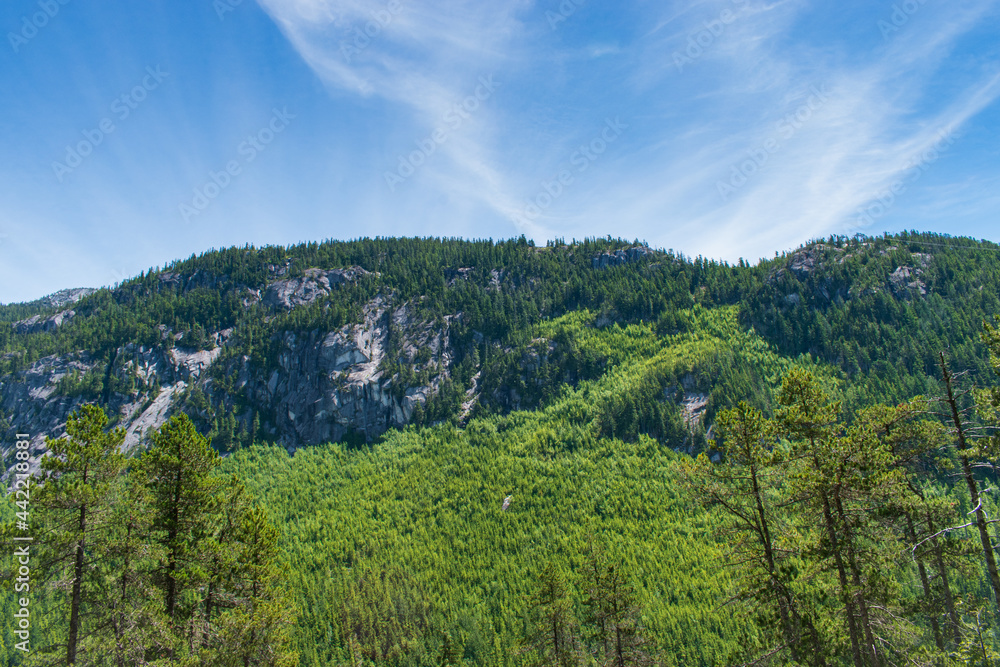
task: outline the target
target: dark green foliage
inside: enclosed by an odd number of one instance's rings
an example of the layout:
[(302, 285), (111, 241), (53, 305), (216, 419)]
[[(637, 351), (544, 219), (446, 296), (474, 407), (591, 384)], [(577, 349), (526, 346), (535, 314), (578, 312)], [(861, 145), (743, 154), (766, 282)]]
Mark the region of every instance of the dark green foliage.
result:
[[(237, 480), (225, 480), (213, 474), (219, 459), (185, 416), (175, 417), (154, 434), (152, 448), (138, 461), (129, 461), (119, 450), (125, 433), (120, 429), (106, 432), (107, 419), (100, 407), (85, 405), (68, 420), (67, 438), (48, 441), (51, 454), (42, 461), (44, 477), (34, 480), (39, 489), (31, 503), (32, 532), (36, 537), (31, 561), (32, 649), (23, 665), (63, 664), (126, 667), (147, 664), (292, 667), (299, 661), (288, 645), (288, 629), (296, 610), (280, 591), (277, 561), (279, 534), (264, 511)], [(4, 658), (18, 665), (24, 656), (8, 645)], [(4, 543), (9, 541), (13, 525), (3, 527)]]
[(573, 613), (573, 601), (563, 575), (550, 560), (539, 573), (537, 589), (528, 600), (527, 609), (529, 620), (529, 630), (525, 647), (532, 649), (538, 665), (552, 665), (558, 667), (572, 667), (580, 664), (581, 658), (577, 623)]
[[(204, 385), (191, 385), (176, 405), (183, 411), (153, 438), (152, 450), (87, 501), (100, 509), (86, 542), (84, 576), (67, 578), (40, 601), (38, 637), (64, 652), (69, 618), (59, 601), (79, 578), (84, 653), (131, 665), (155, 659), (213, 665), (291, 664), (290, 641), (306, 665), (431, 665), (614, 664), (731, 665), (759, 658), (810, 665), (989, 664), (996, 647), (990, 585), (964, 523), (975, 508), (950, 477), (967, 458), (979, 489), (996, 484), (998, 392), (985, 391), (956, 405), (973, 425), (967, 444), (954, 444), (924, 403), (898, 404), (920, 394), (942, 394), (934, 355), (948, 347), (950, 363), (981, 383), (989, 376), (979, 334), (994, 348), (994, 369), (1000, 371), (1000, 336), (981, 321), (1000, 310), (1000, 258), (994, 245), (921, 233), (879, 238), (831, 238), (750, 268), (659, 251), (618, 267), (595, 269), (594, 256), (633, 245), (610, 237), (538, 248), (523, 238), (500, 242), (447, 239), (377, 239), (212, 251), (93, 294), (73, 306), (77, 314), (53, 332), (16, 333), (12, 321), (50, 311), (37, 304), (0, 307), (0, 373), (16, 372), (45, 355), (88, 352), (96, 368), (62, 378), (59, 393), (107, 403), (112, 395), (150, 401), (159, 385), (126, 369), (138, 347), (210, 349), (229, 336)], [(370, 443), (366, 432), (290, 455), (277, 445), (273, 409), (244, 392), (234, 371), (245, 361), (262, 378), (277, 370), (284, 335), (315, 336), (361, 320), (363, 307), (377, 298), (440, 330), (447, 321), (455, 364), (445, 377), (428, 345), (404, 354), (402, 331), (391, 329), (382, 371), (398, 397), (410, 386), (436, 381), (438, 391), (414, 413), (412, 426)], [(306, 270), (357, 267), (369, 273), (289, 312), (257, 300), (273, 281), (303, 277)], [(77, 553), (79, 530), (65, 540), (61, 554)], [(684, 481), (696, 481), (697, 498), (685, 494)], [(480, 398), (470, 414), (462, 407), (473, 393)], [(685, 452), (706, 454), (691, 468)], [(79, 512), (79, 497), (60, 512)]]
[(84, 373), (75, 370), (61, 377), (57, 384), (56, 393), (69, 397), (80, 397), (86, 400), (97, 400), (104, 390), (104, 381), (103, 374), (95, 370)]
[[(365, 239), (258, 248), (249, 246), (212, 251), (150, 271), (109, 290), (100, 290), (73, 305), (76, 315), (54, 331), (18, 335), (0, 320), (0, 373), (16, 371), (47, 355), (88, 350), (105, 374), (103, 388), (96, 376), (66, 381), (65, 391), (107, 402), (112, 394), (130, 395), (144, 389), (114, 366), (123, 346), (213, 348), (219, 331), (233, 332), (213, 370), (213, 410), (232, 411), (240, 425), (230, 436), (229, 424), (198, 423), (202, 434), (215, 428), (222, 448), (245, 445), (255, 410), (268, 433), (272, 424), (265, 405), (256, 405), (236, 387), (232, 366), (246, 356), (263, 376), (276, 368), (282, 333), (329, 331), (361, 320), (362, 307), (376, 296), (410, 306), (413, 317), (430, 322), (454, 316), (450, 333), (458, 366), (453, 383), (434, 406), (423, 406), (424, 424), (456, 418), (472, 376), (479, 372), (480, 410), (495, 412), (532, 408), (553, 400), (563, 386), (599, 376), (607, 360), (580, 349), (572, 337), (538, 339), (531, 330), (542, 322), (585, 307), (595, 313), (598, 325), (654, 322), (660, 336), (686, 333), (692, 325), (681, 312), (697, 303), (705, 306), (740, 305), (740, 319), (789, 357), (805, 354), (834, 365), (855, 380), (844, 397), (848, 411), (876, 401), (893, 402), (938, 391), (933, 351), (949, 347), (956, 367), (973, 369), (981, 380), (987, 367), (976, 349), (981, 320), (1000, 310), (1000, 250), (990, 243), (934, 235), (912, 233), (876, 238), (831, 238), (754, 266), (728, 264), (667, 252), (651, 253), (633, 262), (604, 269), (594, 268), (594, 257), (634, 245), (622, 239), (589, 239), (539, 248), (522, 238), (499, 242), (450, 239)], [(333, 286), (331, 294), (289, 311), (275, 310), (256, 301), (272, 282), (302, 277), (307, 268), (333, 269), (357, 266), (370, 273)], [(716, 370), (727, 390), (709, 390), (708, 417), (743, 400), (764, 408), (757, 371), (720, 357)], [(388, 358), (384, 369), (397, 392), (431, 377), (418, 352), (415, 359)], [(45, 306), (27, 305), (3, 306), (10, 317), (49, 313)]]

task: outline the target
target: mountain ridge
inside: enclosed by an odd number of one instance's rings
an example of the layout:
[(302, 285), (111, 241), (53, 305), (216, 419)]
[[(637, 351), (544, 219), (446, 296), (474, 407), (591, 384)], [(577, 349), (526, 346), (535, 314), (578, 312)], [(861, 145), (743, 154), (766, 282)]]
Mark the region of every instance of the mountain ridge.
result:
[[(36, 454), (43, 452), (45, 435), (58, 435), (69, 413), (84, 402), (98, 401), (128, 433), (131, 448), (173, 411), (188, 412), (221, 452), (259, 441), (279, 442), (289, 448), (337, 440), (372, 441), (390, 428), (535, 407), (557, 395), (560, 386), (599, 376), (608, 361), (581, 355), (572, 338), (551, 339), (529, 333), (545, 320), (584, 308), (594, 311), (593, 327), (650, 320), (664, 336), (687, 327), (679, 312), (691, 307), (739, 306), (739, 320), (788, 356), (811, 355), (870, 385), (847, 396), (857, 405), (877, 399), (901, 400), (934, 387), (933, 349), (949, 346), (959, 365), (981, 373), (989, 371), (973, 337), (981, 321), (1000, 311), (1000, 256), (994, 243), (908, 232), (892, 236), (821, 239), (757, 265), (730, 265), (609, 237), (536, 247), (524, 238), (498, 242), (449, 239), (364, 239), (256, 249), (249, 246), (206, 252), (100, 290), (65, 290), (32, 303), (53, 311), (0, 325), (0, 425), (7, 433), (32, 432)], [(704, 398), (707, 429), (718, 406)], [(698, 395), (711, 396), (713, 387), (704, 385)]]

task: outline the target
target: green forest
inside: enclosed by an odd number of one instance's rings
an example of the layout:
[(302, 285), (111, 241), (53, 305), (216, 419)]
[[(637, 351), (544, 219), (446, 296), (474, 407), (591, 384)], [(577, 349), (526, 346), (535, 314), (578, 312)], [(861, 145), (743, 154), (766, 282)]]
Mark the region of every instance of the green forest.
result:
[[(211, 251), (86, 296), (58, 330), (23, 333), (15, 322), (56, 312), (40, 303), (0, 306), (0, 375), (16, 375), (43, 357), (86, 350), (106, 372), (64, 376), (57, 391), (81, 400), (62, 439), (54, 439), (25, 506), (12, 494), (5, 508), (1, 657), (8, 665), (650, 665), (1000, 666), (996, 477), (1000, 420), (1000, 246), (968, 239), (912, 233), (881, 237), (830, 237), (760, 263), (731, 265), (660, 250), (602, 268), (594, 258), (642, 245), (614, 238), (532, 245), (528, 240), (381, 239)], [(449, 379), (406, 428), (291, 450), (271, 435), (274, 415), (240, 390), (227, 368), (243, 357), (262, 370), (274, 368), (281, 333), (329, 331), (359, 320), (364, 304), (378, 295), (411, 304), (427, 320), (460, 314), (451, 327), (457, 356)], [(124, 345), (214, 347), (217, 332), (233, 332), (210, 370), (211, 388), (184, 396), (173, 416), (128, 457), (118, 451), (125, 433), (107, 410), (110, 396), (145, 389), (118, 372)], [(358, 266), (367, 273), (314, 302), (288, 311), (244, 304), (245, 293), (307, 271)], [(17, 650), (14, 539), (24, 511), (32, 533), (31, 655)], [(475, 376), (482, 398), (469, 414), (460, 409)], [(385, 372), (402, 382), (414, 361), (400, 357)], [(6, 467), (16, 472), (21, 457), (13, 447)]]

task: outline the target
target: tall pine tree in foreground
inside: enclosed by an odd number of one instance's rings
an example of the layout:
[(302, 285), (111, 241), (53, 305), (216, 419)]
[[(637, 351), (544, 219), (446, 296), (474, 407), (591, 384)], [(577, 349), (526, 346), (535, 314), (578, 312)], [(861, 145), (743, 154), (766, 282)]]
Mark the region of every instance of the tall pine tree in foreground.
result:
[(204, 571), (201, 566), (201, 542), (210, 535), (211, 523), (222, 487), (222, 480), (212, 474), (220, 458), (185, 414), (172, 418), (153, 435), (151, 448), (138, 462), (138, 471), (149, 492), (153, 517), (153, 541), (163, 549), (164, 557), (154, 573), (154, 579), (163, 591), (166, 614), (176, 630), (180, 630), (195, 612), (193, 592), (204, 583)]
[(290, 644), (295, 611), (278, 586), (278, 532), (241, 483), (212, 475), (219, 458), (185, 416), (174, 417), (154, 434), (152, 448), (129, 469), (129, 459), (119, 451), (125, 435), (121, 429), (106, 431), (107, 415), (97, 406), (84, 406), (68, 421), (66, 438), (51, 441), (32, 506), (40, 550), (36, 568), (41, 590), (33, 590), (33, 599), (42, 608), (54, 606), (61, 613), (56, 630), (60, 643), (36, 649), (27, 660), (28, 665), (98, 666), (171, 665), (294, 667), (299, 659)]
[(760, 627), (772, 635), (762, 650), (763, 658), (771, 659), (784, 652), (793, 661), (813, 665), (825, 664), (825, 649), (808, 613), (803, 614), (803, 603), (795, 594), (793, 550), (782, 540), (786, 513), (778, 508), (786, 502), (781, 496), (783, 480), (789, 469), (786, 453), (777, 446), (778, 428), (759, 411), (741, 401), (736, 408), (720, 412), (717, 421), (720, 436), (716, 446), (723, 458), (719, 464), (713, 464), (704, 452), (694, 461), (684, 461), (683, 469), (691, 491), (707, 507), (720, 511), (727, 517), (730, 527), (727, 541), (731, 550), (725, 562), (737, 571), (738, 589), (730, 603), (739, 605), (744, 616), (751, 610)]
[[(42, 477), (34, 485), (37, 489), (32, 506), (40, 525), (40, 541), (43, 551), (40, 569), (47, 585), (65, 614), (65, 665), (90, 662), (82, 647), (95, 646), (95, 635), (100, 629), (94, 621), (103, 616), (99, 611), (107, 602), (102, 596), (104, 579), (112, 573), (114, 545), (111, 536), (115, 515), (115, 501), (122, 484), (121, 474), (127, 460), (119, 450), (125, 434), (121, 428), (106, 433), (107, 418), (101, 408), (86, 404), (68, 418), (65, 438), (46, 440), (50, 453), (41, 461)], [(44, 647), (41, 652), (48, 653), (56, 647)]]

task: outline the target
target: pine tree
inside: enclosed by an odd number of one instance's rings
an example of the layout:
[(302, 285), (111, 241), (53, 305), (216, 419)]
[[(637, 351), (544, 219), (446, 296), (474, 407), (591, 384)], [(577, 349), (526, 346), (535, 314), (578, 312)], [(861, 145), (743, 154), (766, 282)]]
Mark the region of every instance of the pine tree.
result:
[(736, 598), (748, 609), (756, 609), (760, 617), (774, 624), (778, 632), (779, 647), (767, 647), (767, 656), (787, 648), (792, 661), (804, 660), (807, 654), (811, 664), (821, 664), (825, 653), (814, 627), (805, 627), (793, 589), (791, 572), (794, 568), (785, 562), (791, 554), (790, 549), (778, 549), (781, 526), (773, 506), (776, 497), (781, 501), (780, 487), (787, 470), (782, 452), (775, 448), (777, 427), (761, 413), (742, 401), (736, 408), (720, 412), (717, 419), (721, 441), (715, 445), (724, 458), (719, 464), (713, 464), (703, 452), (694, 463), (685, 462), (684, 469), (694, 497), (710, 508), (722, 510), (730, 522), (732, 553), (728, 561), (739, 570), (739, 591)]
[(119, 450), (125, 435), (123, 428), (105, 432), (108, 420), (103, 410), (94, 405), (84, 405), (68, 418), (65, 438), (46, 440), (50, 453), (42, 461), (43, 479), (33, 504), (45, 531), (42, 540), (47, 552), (43, 570), (57, 579), (49, 584), (52, 591), (65, 599), (69, 615), (65, 647), (66, 665), (80, 662), (79, 650), (90, 628), (88, 621), (92, 620), (93, 607), (104, 601), (92, 599), (108, 566), (106, 535), (112, 527), (113, 503), (125, 464), (125, 457)]
[(983, 505), (984, 499), (977, 480), (973, 473), (971, 457), (975, 455), (974, 443), (970, 441), (968, 430), (970, 426), (963, 418), (954, 386), (952, 373), (948, 367), (944, 353), (939, 354), (939, 362), (946, 389), (946, 405), (954, 428), (953, 432), (956, 451), (961, 467), (961, 473), (966, 485), (973, 510), (975, 525), (979, 535), (988, 578), (996, 604), (1000, 606), (1000, 572), (998, 568), (995, 551), (988, 529), (989, 518)]
[(111, 518), (113, 528), (107, 540), (107, 555), (111, 566), (102, 583), (101, 594), (104, 601), (100, 606), (99, 623), (104, 630), (94, 653), (106, 656), (115, 667), (125, 667), (142, 663), (151, 654), (155, 655), (171, 646), (172, 640), (162, 601), (148, 575), (148, 564), (157, 560), (161, 554), (158, 548), (150, 543), (149, 493), (145, 485), (133, 478), (126, 477), (119, 485)]
[(637, 603), (634, 590), (620, 565), (611, 561), (601, 545), (591, 540), (588, 550), (585, 572), (587, 591), (586, 606), (588, 610), (586, 618), (589, 626), (592, 645), (591, 653), (595, 655), (597, 664), (603, 667), (625, 667), (629, 665), (649, 665), (654, 663), (650, 650), (651, 643), (640, 622), (641, 611)]
[(178, 631), (188, 622), (195, 609), (188, 605), (182, 609), (182, 600), (186, 592), (194, 591), (205, 582), (200, 543), (210, 532), (217, 494), (221, 487), (221, 480), (211, 474), (220, 460), (186, 415), (173, 416), (152, 436), (152, 448), (141, 457), (137, 467), (150, 494), (151, 504), (153, 541), (163, 548), (163, 559), (154, 572), (154, 580), (162, 593), (167, 617)]
[(903, 475), (906, 492), (895, 499), (888, 511), (893, 514), (898, 524), (897, 528), (916, 565), (923, 596), (916, 606), (918, 611), (926, 616), (937, 648), (943, 652), (951, 641), (956, 645), (961, 642), (961, 626), (951, 582), (954, 575), (973, 576), (968, 564), (969, 551), (966, 540), (951, 540), (947, 538), (947, 529), (954, 516), (954, 501), (946, 497), (941, 497), (927, 487), (926, 480), (939, 472), (941, 454), (948, 448), (947, 433), (939, 422), (923, 418), (929, 411), (926, 400), (916, 399), (896, 407), (875, 406), (861, 412), (858, 419), (869, 424), (892, 452)]
[(881, 667), (898, 648), (901, 636), (891, 604), (896, 595), (892, 570), (897, 539), (881, 515), (882, 509), (904, 492), (897, 461), (871, 424), (862, 420), (846, 429), (840, 421), (840, 403), (830, 400), (812, 373), (795, 369), (784, 379), (780, 395), (779, 419), (786, 435), (793, 440), (794, 450), (802, 464), (792, 480), (803, 511), (803, 526), (815, 525), (820, 528), (810, 549), (819, 563), (829, 563), (837, 575), (837, 586), (850, 642), (852, 660), (856, 667)]
[(246, 507), (240, 513), (234, 544), (236, 565), (226, 591), (229, 609), (220, 616), (213, 631), (219, 638), (215, 661), (221, 667), (245, 667), (249, 665), (272, 667), (293, 667), (298, 664), (298, 654), (292, 649), (290, 632), (294, 619), (294, 608), (278, 587), (278, 532), (270, 523), (264, 510), (254, 504)]
[(562, 573), (552, 562), (548, 561), (540, 574), (538, 588), (528, 603), (532, 626), (526, 648), (534, 650), (539, 665), (556, 665), (560, 667), (569, 667), (579, 664), (580, 655), (576, 621), (573, 614), (573, 606), (569, 588)]
[(445, 631), (443, 638), (439, 661), (440, 667), (458, 667), (462, 664), (462, 660), (460, 648), (455, 642), (450, 632)]

